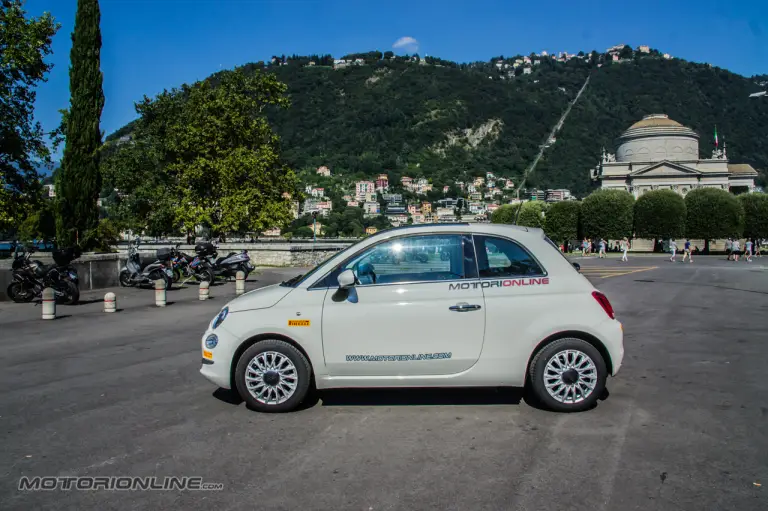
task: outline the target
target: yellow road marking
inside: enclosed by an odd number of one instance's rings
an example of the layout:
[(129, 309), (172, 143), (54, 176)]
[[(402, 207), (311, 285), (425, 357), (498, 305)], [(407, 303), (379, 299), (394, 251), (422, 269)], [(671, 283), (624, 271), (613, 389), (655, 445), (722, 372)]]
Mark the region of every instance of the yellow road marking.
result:
[(624, 273), (616, 273), (608, 275), (602, 276), (603, 279), (618, 276), (627, 275), (629, 274), (641, 272), (648, 271), (659, 268), (655, 266), (651, 267), (629, 271)]

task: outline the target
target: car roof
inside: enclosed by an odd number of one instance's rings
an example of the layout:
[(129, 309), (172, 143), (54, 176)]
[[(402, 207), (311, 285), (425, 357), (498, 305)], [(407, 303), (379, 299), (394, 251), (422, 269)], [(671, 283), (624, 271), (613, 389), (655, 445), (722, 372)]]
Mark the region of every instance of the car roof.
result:
[(453, 223), (443, 223), (421, 224), (408, 225), (382, 230), (370, 237), (373, 238), (389, 237), (401, 234), (406, 234), (452, 232), (460, 231), (462, 232), (482, 234), (495, 234), (511, 236), (515, 236), (524, 233), (529, 233), (541, 236), (541, 229), (507, 224), (479, 223), (455, 222)]

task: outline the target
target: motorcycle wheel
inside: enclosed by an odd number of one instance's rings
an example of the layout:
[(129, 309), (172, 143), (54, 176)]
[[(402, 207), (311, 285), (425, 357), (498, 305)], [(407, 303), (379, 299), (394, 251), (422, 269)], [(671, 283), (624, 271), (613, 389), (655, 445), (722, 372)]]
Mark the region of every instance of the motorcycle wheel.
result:
[(182, 275), (181, 270), (177, 269), (174, 269), (173, 272), (173, 277), (172, 282), (175, 283), (179, 282), (179, 280), (181, 280)]
[(150, 273), (149, 277), (153, 282), (161, 279), (165, 281), (165, 289), (167, 290), (171, 289), (173, 281), (164, 271), (157, 270)]
[(67, 281), (61, 281), (57, 286), (62, 295), (56, 297), (57, 303), (65, 305), (74, 305), (78, 303), (80, 294), (77, 286), (73, 282)]
[(211, 285), (214, 281), (215, 277), (213, 271), (209, 269), (204, 269), (199, 272), (198, 276), (198, 280), (201, 282), (209, 282)]
[(120, 272), (119, 276), (119, 280), (120, 286), (125, 287), (132, 287), (136, 284), (133, 283), (131, 279), (130, 274), (127, 270), (124, 270)]
[(24, 290), (22, 284), (19, 282), (12, 282), (8, 287), (6, 292), (8, 297), (12, 299), (16, 303), (26, 303), (31, 301), (34, 297), (34, 293), (30, 290)]

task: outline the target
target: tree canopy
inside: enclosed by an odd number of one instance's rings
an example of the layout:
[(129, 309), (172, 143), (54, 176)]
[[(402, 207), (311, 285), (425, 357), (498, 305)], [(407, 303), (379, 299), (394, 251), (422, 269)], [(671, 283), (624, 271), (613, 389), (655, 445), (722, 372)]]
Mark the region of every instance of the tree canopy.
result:
[(738, 199), (727, 191), (714, 188), (699, 188), (691, 191), (686, 195), (685, 202), (687, 212), (686, 231), (686, 236), (690, 238), (698, 238), (706, 240), (741, 236), (744, 225), (743, 211)]
[(764, 193), (751, 193), (738, 196), (744, 212), (744, 224), (743, 235), (748, 238), (757, 239), (768, 239), (768, 195)]
[(148, 228), (156, 232), (164, 227), (166, 233), (176, 227), (190, 233), (199, 225), (210, 228), (214, 235), (230, 232), (258, 232), (284, 224), (290, 219), (292, 198), (299, 195), (297, 177), (280, 159), (278, 138), (272, 130), (263, 112), (267, 106), (286, 107), (285, 86), (271, 74), (230, 71), (216, 75), (216, 81), (204, 81), (162, 93), (153, 99), (147, 98), (137, 105), (138, 118), (129, 141), (111, 143), (102, 166), (108, 186), (118, 190), (113, 210), (116, 217), (132, 223), (134, 228)]
[(634, 204), (634, 220), (635, 236), (639, 238), (667, 239), (672, 238), (680, 238), (685, 235), (686, 219), (686, 208), (684, 198), (673, 190), (652, 190), (641, 195)]
[(582, 226), (584, 235), (590, 238), (599, 238), (616, 240), (632, 236), (634, 199), (632, 195), (623, 190), (600, 189), (587, 196), (582, 202), (581, 212), (582, 218)]
[(102, 142), (100, 126), (100, 119), (104, 103), (102, 84), (103, 78), (100, 66), (101, 34), (100, 29), (100, 12), (98, 0), (78, 0), (70, 57), (70, 107), (66, 116), (65, 146), (61, 169), (57, 182), (57, 198), (59, 214), (57, 218), (57, 237), (60, 244), (69, 245), (80, 239), (90, 238), (88, 232), (98, 226), (99, 211), (96, 203), (101, 189), (101, 175), (99, 171), (99, 151)]
[(547, 211), (544, 228), (546, 233), (553, 241), (560, 242), (566, 242), (570, 240), (578, 239), (581, 203), (577, 201), (564, 201), (551, 204)]
[(36, 97), (36, 86), (45, 79), (52, 66), (43, 59), (51, 53), (51, 41), (59, 27), (50, 14), (46, 13), (39, 17), (29, 17), (24, 9), (21, 0), (5, 0), (0, 3), (0, 231), (19, 225), (40, 203), (40, 183), (36, 165), (40, 162), (50, 164), (50, 152), (44, 141), (44, 135), (41, 125), (34, 121), (34, 105)]

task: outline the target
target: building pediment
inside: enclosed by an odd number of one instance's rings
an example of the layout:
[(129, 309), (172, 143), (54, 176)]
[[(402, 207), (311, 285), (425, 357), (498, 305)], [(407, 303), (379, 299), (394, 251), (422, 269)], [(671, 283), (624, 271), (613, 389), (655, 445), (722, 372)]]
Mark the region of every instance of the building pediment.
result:
[(679, 163), (666, 160), (662, 160), (662, 161), (634, 171), (629, 174), (630, 177), (663, 177), (684, 176), (693, 177), (702, 175), (702, 172), (690, 167), (683, 165)]

